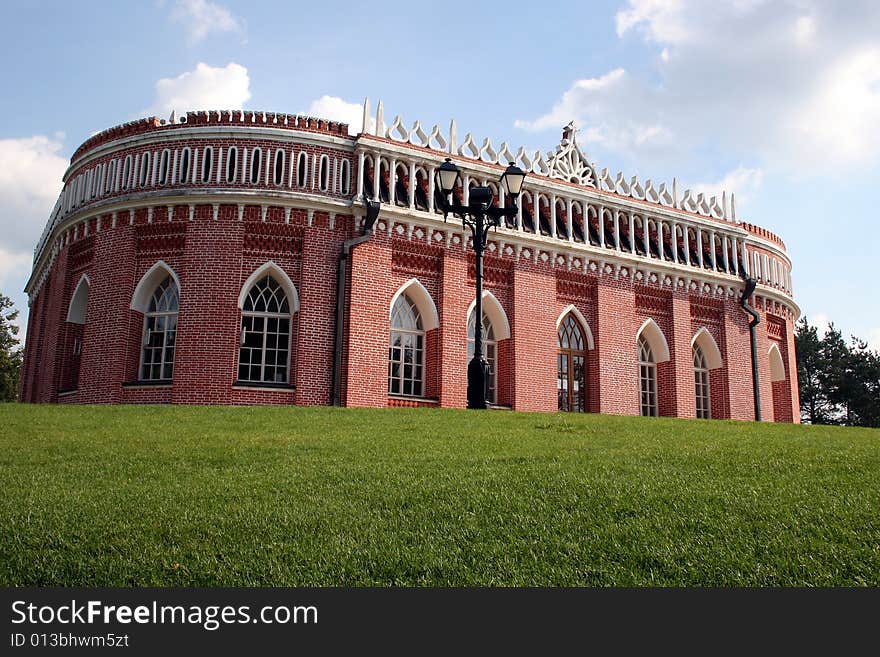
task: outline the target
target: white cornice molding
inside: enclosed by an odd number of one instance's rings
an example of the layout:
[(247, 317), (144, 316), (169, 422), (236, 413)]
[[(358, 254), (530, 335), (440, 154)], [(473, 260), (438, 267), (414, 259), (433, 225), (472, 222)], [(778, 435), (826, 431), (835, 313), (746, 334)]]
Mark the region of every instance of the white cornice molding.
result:
[(323, 145), (332, 144), (353, 153), (357, 141), (353, 138), (347, 138), (311, 131), (277, 128), (272, 128), (257, 124), (250, 126), (235, 125), (223, 126), (219, 125), (193, 126), (183, 124), (174, 128), (163, 128), (109, 141), (88, 150), (86, 154), (71, 162), (63, 177), (65, 183), (73, 170), (86, 166), (91, 162), (113, 152), (149, 144), (165, 144), (189, 138), (208, 139), (224, 139), (243, 137), (254, 140), (267, 140), (310, 145)]

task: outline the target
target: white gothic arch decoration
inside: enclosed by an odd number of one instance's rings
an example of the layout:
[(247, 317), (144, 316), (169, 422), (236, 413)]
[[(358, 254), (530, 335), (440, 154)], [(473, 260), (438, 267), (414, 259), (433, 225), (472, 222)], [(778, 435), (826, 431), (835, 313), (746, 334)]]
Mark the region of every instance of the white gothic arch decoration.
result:
[(68, 322), (81, 325), (86, 323), (86, 316), (88, 300), (90, 289), (90, 281), (87, 275), (83, 274), (78, 283), (73, 294), (70, 302), (66, 320)]
[(784, 381), (786, 377), (784, 362), (780, 351), (777, 345), (774, 342), (769, 349), (769, 359), (771, 379), (771, 382)]
[(133, 310), (143, 313), (148, 312), (151, 299), (156, 287), (162, 282), (166, 276), (171, 276), (177, 288), (179, 295), (181, 292), (181, 287), (179, 279), (177, 275), (171, 267), (163, 260), (159, 260), (143, 275), (135, 289), (130, 308)]
[(243, 285), (238, 300), (238, 308), (243, 310), (244, 304), (251, 289), (260, 279), (270, 274), (286, 293), (288, 300), (291, 314), (296, 313), (300, 307), (300, 302), (298, 292), (295, 285), (283, 269), (273, 261), (268, 261), (262, 265), (250, 275)]
[(389, 305), (389, 319), (395, 303), (401, 294), (406, 294), (418, 308), (422, 318), (423, 328), (425, 332), (435, 329), (439, 327), (439, 315), (433, 299), (430, 294), (421, 282), (416, 278), (412, 278), (400, 287), (393, 296)]
[(694, 336), (691, 342), (691, 347), (699, 346), (705, 356), (707, 369), (712, 370), (722, 367), (723, 361), (721, 353), (713, 337), (706, 327), (701, 327)]
[(654, 356), (654, 363), (660, 363), (665, 362), (670, 360), (670, 351), (665, 337), (661, 329), (653, 319), (647, 318), (643, 323), (637, 333), (636, 340), (637, 344), (639, 336), (644, 336), (650, 346)]
[[(510, 338), (511, 333), (508, 318), (503, 308), (497, 298), (489, 291), (484, 291), (482, 295), (483, 313), (488, 317), (494, 331), (496, 340), (499, 341)], [(474, 311), (476, 302), (474, 299), (468, 308), (466, 318), (469, 326), (471, 315)]]
[(589, 324), (586, 319), (580, 311), (575, 305), (571, 304), (564, 309), (559, 316), (556, 323), (556, 329), (558, 334), (560, 326), (567, 315), (570, 313), (574, 315), (583, 330), (587, 345), (588, 350), (593, 350), (595, 347), (594, 339)]

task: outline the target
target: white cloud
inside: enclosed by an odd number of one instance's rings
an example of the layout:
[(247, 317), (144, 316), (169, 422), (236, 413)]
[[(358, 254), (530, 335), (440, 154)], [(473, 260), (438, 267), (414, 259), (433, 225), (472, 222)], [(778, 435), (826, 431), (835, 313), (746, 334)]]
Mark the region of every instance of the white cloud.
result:
[(661, 158), (666, 165), (691, 162), (709, 150), (717, 162), (718, 155), (796, 177), (823, 176), (849, 172), (880, 161), (880, 3), (865, 1), (848, 3), (846, 12), (820, 0), (769, 2), (762, 0), (729, 0), (709, 3), (702, 0), (630, 0), (616, 15), (616, 32), (621, 39), (637, 39), (656, 49), (656, 81), (619, 67), (599, 76), (576, 81), (544, 115), (515, 123), (519, 127), (532, 130), (558, 129), (574, 118), (593, 141), (634, 163), (651, 164)]
[(152, 105), (143, 111), (144, 114), (164, 116), (175, 110), (180, 113), (192, 110), (219, 109), (240, 109), (251, 97), (249, 86), (250, 82), (247, 68), (236, 63), (230, 63), (224, 67), (212, 67), (204, 63), (198, 63), (193, 71), (186, 72), (174, 78), (163, 78), (156, 82), (156, 96)]
[(871, 349), (880, 351), (880, 326), (869, 330), (868, 334), (865, 339)]
[(827, 314), (822, 313), (818, 313), (808, 318), (810, 325), (815, 326), (820, 337), (826, 334), (830, 326), (831, 321)]
[(725, 175), (720, 181), (709, 183), (696, 183), (689, 186), (696, 193), (704, 193), (708, 199), (715, 195), (720, 202), (724, 191), (735, 193), (735, 200), (738, 218), (741, 214), (741, 210), (753, 199), (763, 183), (764, 172), (759, 168), (747, 168), (741, 166)]
[[(349, 124), (349, 134), (356, 135), (362, 131), (363, 117), (363, 105), (359, 103), (352, 103), (335, 96), (324, 95), (310, 104), (306, 112), (309, 115)], [(371, 119), (371, 125), (375, 121)]]
[[(56, 134), (54, 138), (38, 135), (26, 138), (0, 140), (0, 292), (12, 298), (21, 313), (16, 323), (23, 328), (27, 320), (26, 297), (21, 293), (30, 273), (34, 247), (47, 221), (62, 186), (62, 179), (69, 161), (61, 155), (63, 135)], [(19, 337), (23, 340), (23, 330)]]
[(40, 235), (62, 187), (62, 178), (68, 166), (68, 160), (61, 155), (62, 143), (48, 136), (38, 135), (27, 138), (0, 140), (0, 249), (3, 261), (0, 265), (0, 272), (6, 273), (12, 261), (9, 255), (31, 251)]
[(243, 31), (243, 24), (226, 8), (221, 5), (205, 0), (176, 0), (171, 13), (171, 19), (175, 22), (182, 24), (187, 31), (190, 44), (195, 44), (207, 37), (210, 33), (239, 32)]
[(26, 298), (22, 291), (29, 277), (32, 265), (32, 252), (18, 252), (8, 251), (0, 246), (0, 293), (11, 298), (15, 304), (15, 308), (20, 311), (19, 316), (13, 323), (20, 328), (18, 339), (23, 342), (26, 327), (28, 310)]

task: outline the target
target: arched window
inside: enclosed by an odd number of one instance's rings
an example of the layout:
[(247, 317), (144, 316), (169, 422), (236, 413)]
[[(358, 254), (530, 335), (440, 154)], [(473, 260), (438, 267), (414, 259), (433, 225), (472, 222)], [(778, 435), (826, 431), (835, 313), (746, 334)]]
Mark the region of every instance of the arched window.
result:
[(238, 152), (236, 147), (230, 147), (228, 151), (226, 169), (226, 183), (232, 183), (236, 182), (238, 161)]
[(179, 302), (178, 288), (173, 278), (169, 275), (164, 278), (155, 289), (150, 299), (148, 309), (145, 315), (140, 379), (144, 380), (169, 381), (173, 378), (174, 353)]
[(424, 387), (424, 350), (425, 332), (421, 315), (416, 304), (406, 293), (399, 295), (392, 308), (389, 356), (389, 393), (395, 395), (422, 396)]
[(582, 327), (573, 314), (569, 313), (560, 324), (558, 331), (557, 374), (558, 409), (562, 411), (586, 412), (586, 343)]
[(249, 180), (251, 184), (259, 184), (262, 168), (262, 150), (259, 148), (255, 148), (252, 153)]
[(115, 177), (116, 173), (116, 160), (112, 160), (109, 165), (108, 174), (105, 179), (105, 186), (104, 193), (106, 194), (111, 192), (113, 188), (113, 181)]
[(711, 413), (709, 371), (707, 360), (703, 350), (696, 343), (693, 347), (693, 356), (695, 383), (696, 417), (702, 419), (711, 419)]
[(285, 151), (282, 149), (277, 149), (275, 153), (274, 162), (273, 181), (276, 186), (281, 186), (284, 180), (285, 158)]
[(285, 384), (289, 383), (289, 368), (292, 314), (290, 301), (283, 288), (270, 273), (261, 277), (253, 284), (243, 302), (238, 379), (243, 382)]
[(170, 150), (164, 149), (160, 157), (159, 176), (158, 184), (162, 185), (167, 185), (170, 165)]
[(656, 417), (658, 414), (656, 364), (651, 346), (645, 336), (641, 335), (638, 340), (639, 379), (640, 385), (640, 407), (642, 416)]
[(90, 183), (90, 189), (89, 194), (90, 198), (94, 198), (97, 194), (100, 180), (101, 165), (97, 165), (93, 170), (93, 174)]
[(124, 161), (122, 183), (122, 189), (127, 190), (129, 186), (130, 182), (132, 165), (133, 159), (131, 155), (127, 155)]
[(340, 193), (347, 196), (350, 192), (351, 185), (350, 174), (350, 165), (348, 160), (342, 159), (340, 166)]
[(201, 183), (209, 183), (213, 172), (213, 158), (214, 156), (212, 147), (209, 146), (204, 149), (203, 155), (201, 175)]
[(328, 191), (329, 187), (329, 171), (330, 167), (329, 163), (329, 159), (327, 155), (322, 155), (320, 159), (319, 172), (319, 186), (321, 191)]
[(150, 163), (150, 154), (146, 152), (142, 155), (139, 178), (139, 187), (144, 187), (149, 183)]
[[(486, 387), (485, 394), (486, 401), (492, 404), (496, 404), (497, 394), (497, 341), (493, 325), (489, 317), (484, 311), (482, 324), (483, 334), (482, 355), (488, 364), (489, 370), (488, 377), (485, 383)], [(468, 359), (473, 358), (475, 347), (475, 335), (476, 329), (475, 320), (476, 312), (472, 310), (469, 317), (468, 326)]]
[(191, 158), (192, 158), (191, 149), (188, 147), (183, 149), (181, 156), (178, 180), (181, 183), (186, 183), (188, 180), (190, 172)]
[(308, 181), (308, 155), (304, 152), (300, 152), (297, 161), (297, 186), (301, 188), (305, 188)]

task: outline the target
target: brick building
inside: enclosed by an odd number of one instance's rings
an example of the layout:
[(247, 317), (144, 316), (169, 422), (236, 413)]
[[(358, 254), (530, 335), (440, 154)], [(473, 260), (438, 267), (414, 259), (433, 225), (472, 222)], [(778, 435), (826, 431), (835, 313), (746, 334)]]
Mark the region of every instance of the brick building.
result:
[[(245, 111), (192, 112), (163, 122), (153, 118), (117, 126), (91, 137), (74, 153), (61, 194), (36, 249), (33, 273), (27, 285), (31, 308), (20, 397), (30, 403), (341, 404), (351, 406), (465, 406), (469, 335), (473, 337), (473, 252), (462, 224), (439, 213), (434, 170), (449, 156), (463, 169), (459, 199), (466, 203), (472, 185), (490, 185), (502, 207), (508, 201), (496, 182), (509, 160), (529, 172), (516, 216), (492, 233), (485, 261), (484, 325), (491, 375), (487, 390), (492, 404), (513, 409), (747, 419), (754, 417), (748, 316), (740, 305), (744, 273), (759, 281), (751, 302), (762, 319), (756, 329), (760, 397), (764, 420), (799, 421), (793, 330), (799, 311), (791, 296), (790, 262), (782, 241), (768, 230), (737, 220), (733, 195), (717, 199), (598, 170), (579, 149), (572, 126), (565, 127), (560, 145), (546, 156), (457, 136), (454, 121), (447, 132), (405, 126), (399, 116), (387, 127), (381, 102), (373, 121), (366, 101), (364, 126), (379, 126), (352, 137), (344, 124), (308, 117)], [(362, 240), (363, 197), (383, 202), (374, 230)]]

